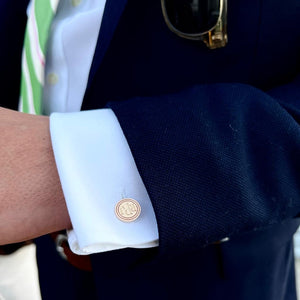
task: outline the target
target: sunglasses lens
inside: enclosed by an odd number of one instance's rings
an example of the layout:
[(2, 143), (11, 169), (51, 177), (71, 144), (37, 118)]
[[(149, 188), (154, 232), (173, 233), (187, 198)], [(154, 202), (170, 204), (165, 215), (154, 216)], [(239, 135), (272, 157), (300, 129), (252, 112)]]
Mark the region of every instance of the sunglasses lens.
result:
[(195, 34), (208, 31), (212, 28), (217, 24), (220, 13), (220, 0), (164, 0), (165, 10), (168, 18), (173, 27), (182, 32), (188, 34)]

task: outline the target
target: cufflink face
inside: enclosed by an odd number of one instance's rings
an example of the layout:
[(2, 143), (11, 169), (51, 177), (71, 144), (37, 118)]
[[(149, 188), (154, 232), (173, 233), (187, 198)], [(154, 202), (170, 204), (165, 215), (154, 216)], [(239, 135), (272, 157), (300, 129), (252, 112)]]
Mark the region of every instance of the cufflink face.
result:
[(115, 213), (118, 219), (124, 222), (132, 222), (136, 220), (140, 215), (141, 211), (141, 207), (139, 203), (135, 200), (131, 198), (124, 198), (117, 203), (115, 207)]

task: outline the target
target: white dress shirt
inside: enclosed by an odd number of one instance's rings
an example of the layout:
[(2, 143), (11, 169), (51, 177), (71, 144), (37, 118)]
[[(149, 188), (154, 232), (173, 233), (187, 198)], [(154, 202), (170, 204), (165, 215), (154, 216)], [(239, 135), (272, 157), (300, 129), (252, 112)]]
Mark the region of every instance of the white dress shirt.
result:
[[(154, 211), (147, 192), (138, 171), (128, 145), (118, 121), (112, 110), (107, 109), (79, 112), (82, 102), (95, 49), (105, 5), (105, 0), (60, 0), (57, 12), (51, 27), (46, 60), (45, 83), (43, 94), (44, 114), (50, 114), (50, 128), (53, 148), (59, 174), (73, 229), (68, 232), (69, 243), (72, 251), (78, 254), (88, 254), (130, 247), (138, 248), (153, 247), (158, 245), (158, 231)], [(129, 223), (124, 223), (117, 218), (114, 211), (116, 203), (123, 198), (133, 198), (139, 202), (142, 210), (140, 216), (136, 221)]]

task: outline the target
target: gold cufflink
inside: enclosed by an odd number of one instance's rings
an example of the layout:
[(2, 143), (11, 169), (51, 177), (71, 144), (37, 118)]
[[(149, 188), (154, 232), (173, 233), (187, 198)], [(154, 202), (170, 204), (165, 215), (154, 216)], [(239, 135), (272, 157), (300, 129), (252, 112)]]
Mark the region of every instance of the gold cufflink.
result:
[(136, 220), (140, 215), (141, 211), (141, 207), (139, 203), (135, 200), (131, 198), (124, 198), (117, 203), (115, 207), (115, 213), (118, 219), (124, 222), (132, 222)]

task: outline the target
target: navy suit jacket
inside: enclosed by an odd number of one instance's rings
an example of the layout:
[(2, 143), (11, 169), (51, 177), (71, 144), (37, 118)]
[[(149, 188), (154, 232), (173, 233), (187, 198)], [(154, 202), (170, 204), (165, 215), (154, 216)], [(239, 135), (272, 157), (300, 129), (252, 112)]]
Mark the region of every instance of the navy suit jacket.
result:
[[(163, 20), (159, 0), (107, 0), (105, 11), (82, 109), (112, 108), (119, 120), (153, 204), (159, 228), (159, 248), (143, 250), (129, 249), (92, 255), (93, 273), (79, 271), (57, 256), (51, 239), (44, 237), (37, 240), (37, 253), (43, 299), (116, 299), (120, 297), (127, 299), (175, 299), (183, 296), (189, 299), (244, 299), (279, 300), (296, 299), (292, 237), (299, 223), (300, 201), (300, 80), (298, 76), (300, 59), (300, 2), (296, 0), (229, 0), (228, 15), (228, 45), (223, 49), (209, 50), (202, 43), (181, 39), (169, 31)], [(1, 33), (7, 40), (0, 48), (0, 64), (3, 75), (1, 89), (11, 96), (9, 101), (1, 99), (1, 105), (13, 107), (17, 104), (22, 37), (24, 33), (26, 0), (21, 1), (16, 11), (12, 1), (2, 0), (0, 7)], [(230, 238), (229, 242), (215, 243), (226, 237)]]

